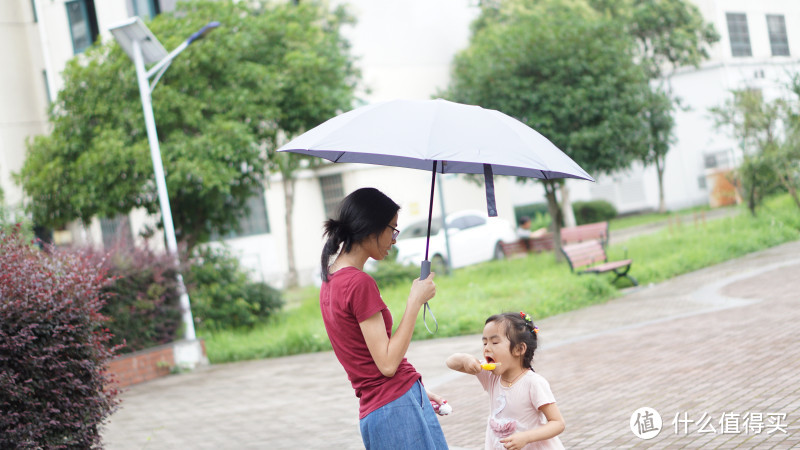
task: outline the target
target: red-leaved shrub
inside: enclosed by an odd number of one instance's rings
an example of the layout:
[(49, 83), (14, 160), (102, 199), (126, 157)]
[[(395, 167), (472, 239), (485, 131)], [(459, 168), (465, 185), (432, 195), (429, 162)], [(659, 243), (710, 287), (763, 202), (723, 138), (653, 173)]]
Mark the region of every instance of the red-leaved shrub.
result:
[(106, 325), (113, 336), (110, 344), (119, 346), (119, 353), (133, 352), (169, 343), (179, 339), (182, 330), (180, 298), (177, 278), (179, 269), (174, 258), (167, 253), (153, 251), (147, 247), (135, 247), (125, 242), (119, 242), (106, 253), (85, 249), (79, 250), (100, 264), (114, 280), (102, 289), (107, 295), (101, 314), (107, 317)]
[(47, 247), (43, 251), (25, 242), (17, 229), (0, 233), (0, 448), (92, 448), (100, 445), (100, 426), (117, 406), (116, 391), (106, 369), (115, 349), (107, 345), (112, 336), (103, 325), (104, 318), (99, 312), (104, 302), (102, 290), (110, 280), (105, 271), (87, 257), (74, 253), (66, 253)]

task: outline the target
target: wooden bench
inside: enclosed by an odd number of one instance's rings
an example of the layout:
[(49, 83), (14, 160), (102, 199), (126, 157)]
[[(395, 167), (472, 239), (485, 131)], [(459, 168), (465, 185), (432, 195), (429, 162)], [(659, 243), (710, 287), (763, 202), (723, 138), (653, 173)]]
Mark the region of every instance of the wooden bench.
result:
[(506, 258), (516, 255), (522, 255), (531, 252), (540, 252), (553, 250), (554, 246), (552, 233), (549, 232), (539, 237), (531, 238), (528, 245), (523, 241), (519, 240), (509, 243), (501, 243), (502, 249)]
[[(565, 227), (561, 229), (561, 238), (562, 246), (568, 244), (577, 243), (589, 240), (600, 240), (604, 247), (608, 244), (608, 234), (609, 223), (605, 221), (594, 223), (581, 225), (573, 227)], [(550, 251), (554, 249), (553, 234), (549, 232), (538, 237), (530, 239), (529, 244), (531, 248), (527, 248), (524, 242), (520, 240), (514, 242), (501, 244), (505, 257), (511, 257), (515, 255), (520, 255), (530, 252), (535, 252)]]
[(561, 229), (561, 239), (562, 245), (577, 243), (592, 240), (600, 240), (603, 247), (606, 247), (608, 243), (609, 233), (609, 223), (607, 221), (593, 223), (580, 225), (573, 227), (565, 227)]
[(581, 274), (591, 273), (598, 274), (609, 272), (615, 273), (616, 277), (611, 283), (615, 282), (622, 277), (626, 277), (632, 282), (634, 286), (638, 286), (637, 280), (632, 276), (628, 274), (632, 263), (632, 259), (628, 259), (609, 262), (604, 246), (600, 240), (592, 240), (579, 243), (571, 244), (562, 246), (562, 251), (569, 263), (571, 269), (574, 273)]

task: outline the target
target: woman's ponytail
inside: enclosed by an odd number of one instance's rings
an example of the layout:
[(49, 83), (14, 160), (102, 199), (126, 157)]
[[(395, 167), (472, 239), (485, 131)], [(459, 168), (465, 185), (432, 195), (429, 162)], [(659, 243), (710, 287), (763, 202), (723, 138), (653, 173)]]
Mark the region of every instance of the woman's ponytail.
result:
[(328, 281), (330, 260), (335, 254), (337, 254), (342, 243), (341, 232), (342, 225), (339, 221), (332, 219), (328, 219), (324, 224), (324, 228), (323, 237), (328, 237), (323, 247), (321, 258), (321, 274), (323, 283)]

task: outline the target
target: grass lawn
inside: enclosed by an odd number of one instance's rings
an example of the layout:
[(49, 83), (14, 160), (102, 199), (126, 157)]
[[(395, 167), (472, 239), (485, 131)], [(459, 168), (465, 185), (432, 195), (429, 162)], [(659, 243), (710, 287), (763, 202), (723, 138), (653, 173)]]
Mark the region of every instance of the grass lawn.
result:
[[(610, 230), (618, 230), (636, 226), (668, 221), (672, 219), (679, 219), (682, 223), (692, 222), (703, 213), (712, 210), (707, 206), (699, 206), (678, 211), (661, 213), (656, 212), (632, 215), (630, 216), (618, 217), (609, 221), (609, 226)], [(733, 207), (725, 207), (726, 209), (739, 207), (731, 206)]]
[[(619, 295), (619, 289), (630, 286), (628, 280), (622, 279), (612, 286), (613, 274), (575, 276), (565, 262), (557, 263), (552, 253), (542, 253), (514, 259), (489, 262), (456, 270), (449, 276), (436, 277), (437, 295), (430, 303), (438, 320), (439, 330), (435, 336), (430, 335), (423, 324), (422, 313), (418, 319), (414, 339), (455, 336), (480, 332), (486, 317), (499, 312), (524, 310), (540, 318), (607, 301)], [(755, 219), (746, 210), (735, 216), (696, 224), (685, 220), (683, 225), (632, 238), (621, 244), (612, 244), (607, 251), (611, 261), (627, 256), (635, 261), (630, 272), (642, 284), (656, 283), (672, 277), (800, 238), (800, 213), (787, 195), (768, 200)], [(199, 336), (205, 339), (209, 359), (214, 363), (271, 357), (326, 350), (330, 347), (318, 307), (318, 289), (311, 287), (287, 292), (288, 303), (292, 305), (263, 324), (247, 330), (227, 330), (214, 333), (198, 331)], [(392, 312), (397, 325), (402, 315), (410, 286), (411, 280), (407, 283), (381, 288), (382, 296)], [(649, 221), (665, 219), (665, 215), (655, 215)]]

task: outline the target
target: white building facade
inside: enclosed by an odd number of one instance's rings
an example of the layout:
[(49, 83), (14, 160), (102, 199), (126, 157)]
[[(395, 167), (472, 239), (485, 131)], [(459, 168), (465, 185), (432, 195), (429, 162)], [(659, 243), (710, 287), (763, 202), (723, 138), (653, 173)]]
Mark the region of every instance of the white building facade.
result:
[[(722, 37), (711, 49), (711, 58), (698, 69), (681, 69), (671, 79), (673, 90), (690, 109), (676, 113), (676, 142), (666, 158), (665, 197), (667, 208), (674, 209), (710, 203), (717, 171), (733, 166), (739, 158), (736, 142), (715, 129), (707, 108), (723, 104), (732, 89), (761, 88), (767, 98), (779, 96), (790, 75), (800, 68), (800, 0), (693, 0)], [(11, 179), (24, 160), (26, 138), (49, 132), (46, 112), (49, 101), (62, 86), (60, 74), (68, 60), (80, 54), (98, 35), (107, 35), (108, 27), (136, 14), (146, 19), (174, 8), (175, 0), (0, 0), (0, 53), (11, 62), (0, 69), (0, 179), (6, 208), (21, 208), (24, 195)], [(468, 44), (470, 23), (480, 13), (475, 0), (452, 0), (391, 2), (387, 0), (330, 0), (333, 4), (347, 3), (358, 24), (345, 30), (362, 71), (363, 86), (358, 96), (368, 103), (396, 98), (428, 99), (447, 86), (452, 56)], [(427, 216), (431, 180), (429, 172), (342, 163), (299, 172), (296, 183), (294, 212), (290, 225), (294, 235), (294, 257), (301, 285), (310, 283), (320, 262), (322, 223), (338, 201), (350, 191), (367, 185), (379, 188), (401, 205), (399, 227)], [(285, 283), (288, 266), (285, 203), (281, 179), (276, 175), (269, 180), (263, 198), (254, 199), (254, 213), (240, 234), (224, 241), (253, 272), (254, 277), (279, 287)], [(596, 176), (598, 183), (568, 180), (572, 200), (608, 199), (621, 213), (657, 209), (659, 192), (655, 167), (636, 167), (612, 176)], [(496, 181), (499, 216), (514, 222), (513, 206), (545, 201), (542, 189), (535, 183), (520, 185), (499, 176)], [(441, 177), (448, 212), (464, 209), (485, 209), (484, 188), (459, 176)], [(88, 227), (77, 225), (55, 232), (56, 243), (102, 243), (118, 232), (119, 219), (94, 220)], [(138, 211), (128, 216), (132, 234), (156, 220)], [(441, 213), (437, 191), (434, 214)]]
[[(714, 25), (721, 38), (710, 50), (710, 58), (698, 68), (681, 68), (670, 78), (673, 91), (687, 109), (677, 111), (675, 117), (675, 142), (667, 155), (664, 176), (665, 203), (668, 210), (703, 205), (717, 206), (726, 202), (718, 196), (724, 193), (724, 173), (739, 164), (741, 153), (738, 144), (727, 132), (716, 130), (709, 109), (723, 104), (733, 90), (760, 89), (767, 100), (786, 95), (786, 87), (792, 75), (800, 72), (800, 2), (793, 0), (693, 0), (707, 21)], [(657, 209), (660, 202), (656, 167), (643, 167), (639, 163), (627, 171), (609, 176), (598, 176), (596, 184), (588, 185), (569, 182), (573, 200), (604, 199), (614, 204), (620, 213)]]

